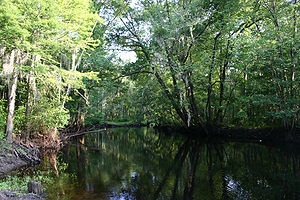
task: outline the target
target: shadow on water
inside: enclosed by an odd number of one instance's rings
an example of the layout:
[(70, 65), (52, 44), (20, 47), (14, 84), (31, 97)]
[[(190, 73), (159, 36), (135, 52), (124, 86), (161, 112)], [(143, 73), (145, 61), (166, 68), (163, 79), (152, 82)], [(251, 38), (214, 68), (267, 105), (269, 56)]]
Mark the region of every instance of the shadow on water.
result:
[[(139, 200), (158, 199), (267, 199), (300, 199), (300, 157), (298, 151), (283, 151), (282, 149), (250, 143), (230, 142), (217, 142), (179, 136), (169, 136), (155, 133), (153, 129), (139, 128), (120, 128), (78, 137), (71, 143), (65, 147), (59, 158), (59, 162), (68, 164), (65, 173), (72, 174), (72, 180), (64, 178), (58, 178), (64, 190), (64, 194), (60, 194), (61, 199), (135, 199)], [(56, 191), (52, 188), (48, 185), (50, 191)]]

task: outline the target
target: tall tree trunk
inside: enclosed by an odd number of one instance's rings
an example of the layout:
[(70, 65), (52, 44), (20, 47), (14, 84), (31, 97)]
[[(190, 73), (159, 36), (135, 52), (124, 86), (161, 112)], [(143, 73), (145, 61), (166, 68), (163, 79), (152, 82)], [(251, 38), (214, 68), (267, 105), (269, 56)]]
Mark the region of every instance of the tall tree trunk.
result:
[(13, 132), (14, 124), (13, 120), (14, 118), (15, 104), (17, 88), (18, 78), (19, 73), (17, 68), (14, 66), (15, 64), (22, 65), (28, 60), (28, 54), (24, 53), (23, 54), (20, 50), (14, 49), (4, 55), (2, 66), (3, 66), (3, 74), (7, 77), (8, 97), (8, 111), (6, 123), (6, 128), (5, 132), (7, 143), (11, 143), (13, 139)]
[(18, 73), (16, 69), (14, 67), (15, 54), (15, 50), (10, 51), (12, 52), (7, 53), (4, 55), (3, 64), (3, 74), (7, 76), (8, 94), (8, 113), (6, 123), (6, 130), (5, 132), (7, 143), (12, 143), (13, 135), (13, 122), (15, 106), (15, 101), (17, 86), (18, 77)]
[[(295, 85), (294, 85), (296, 73), (296, 68), (298, 61), (297, 53), (296, 48), (297, 50), (296, 43), (297, 39), (296, 37), (298, 33), (298, 25), (297, 12), (295, 7), (294, 6), (293, 13), (293, 25), (292, 42), (290, 51), (291, 61), (290, 78), (289, 77), (290, 85), (290, 96), (293, 97), (294, 97), (295, 94), (296, 96)], [(299, 2), (296, 0), (294, 0), (293, 4), (295, 5)]]
[(211, 100), (211, 96), (213, 84), (212, 81), (213, 70), (215, 66), (215, 60), (217, 48), (217, 43), (218, 37), (222, 34), (220, 33), (215, 36), (214, 41), (212, 53), (212, 57), (211, 64), (208, 76), (209, 80), (208, 81), (207, 100), (206, 105), (206, 122), (209, 127), (212, 126), (212, 117)]
[[(296, 93), (296, 88), (294, 83), (295, 83), (296, 68), (298, 61), (298, 59), (296, 51), (297, 48), (295, 42), (296, 44), (296, 36), (298, 33), (298, 25), (296, 9), (294, 6), (293, 13), (293, 25), (292, 42), (290, 50), (291, 64), (289, 78), (289, 98), (291, 99), (295, 99)], [(290, 132), (288, 137), (293, 138), (294, 138), (294, 134), (295, 126), (297, 122), (297, 113), (296, 113), (292, 115), (294, 116), (289, 117), (291, 118), (289, 121), (288, 128), (290, 129), (289, 133)], [(297, 105), (291, 105), (292, 108), (290, 109), (295, 110), (299, 110), (299, 104), (295, 104)], [(295, 5), (299, 2), (296, 0), (294, 0), (293, 4)]]
[(26, 109), (26, 113), (25, 113), (27, 121), (26, 126), (26, 134), (25, 139), (26, 137), (26, 142), (29, 141), (31, 129), (31, 126), (29, 120), (28, 121), (31, 111), (32, 101), (31, 84), (32, 75), (32, 71), (30, 71), (27, 78), (27, 98)]
[[(68, 69), (75, 72), (76, 71), (78, 66), (81, 64), (81, 59), (83, 54), (83, 50), (79, 56), (78, 54), (80, 50), (80, 49), (76, 47), (72, 52), (71, 59), (71, 69)], [(67, 87), (66, 93), (63, 100), (61, 108), (61, 112), (63, 110), (68, 96), (69, 96), (70, 93), (72, 88), (71, 84), (68, 84)]]
[(225, 87), (226, 71), (229, 61), (229, 52), (230, 40), (227, 41), (225, 56), (223, 65), (220, 65), (219, 77), (220, 81), (220, 86), (219, 103), (219, 107), (217, 113), (216, 120), (218, 124), (222, 123), (223, 121), (223, 116), (224, 108), (223, 110), (224, 93)]
[(187, 70), (184, 74), (184, 78), (186, 94), (188, 100), (189, 106), (188, 111), (189, 109), (191, 127), (192, 126), (197, 126), (201, 128), (206, 132), (207, 132), (206, 128), (203, 125), (202, 120), (200, 116), (199, 110), (197, 106), (195, 97), (194, 92), (194, 86), (191, 79), (192, 73), (191, 71)]
[[(33, 106), (37, 98), (37, 94), (36, 81), (34, 76), (33, 75), (33, 71), (32, 71), (36, 64), (36, 63), (40, 61), (41, 57), (42, 56), (34, 55), (33, 55), (31, 59), (31, 67), (32, 69), (27, 76), (27, 94), (26, 113), (26, 118), (28, 119), (30, 115), (32, 106)], [(31, 128), (29, 122), (27, 122), (26, 129), (26, 140), (28, 141), (30, 136)]]
[[(2, 60), (4, 63), (5, 58), (4, 60), (5, 56), (5, 51), (6, 47), (0, 45), (0, 56), (1, 62)], [(0, 90), (0, 99), (6, 99), (6, 91), (5, 87), (1, 87)], [(5, 81), (3, 77), (2, 79), (2, 75), (4, 75), (4, 71), (3, 70), (0, 74), (0, 85), (1, 85), (5, 86), (5, 82), (4, 84)], [(2, 64), (3, 66), (3, 63)]]
[(6, 127), (6, 138), (8, 143), (11, 143), (13, 138), (13, 122), (15, 106), (15, 102), (17, 87), (18, 75), (18, 71), (15, 69), (13, 74), (11, 82), (9, 86), (9, 92), (8, 109), (8, 113)]

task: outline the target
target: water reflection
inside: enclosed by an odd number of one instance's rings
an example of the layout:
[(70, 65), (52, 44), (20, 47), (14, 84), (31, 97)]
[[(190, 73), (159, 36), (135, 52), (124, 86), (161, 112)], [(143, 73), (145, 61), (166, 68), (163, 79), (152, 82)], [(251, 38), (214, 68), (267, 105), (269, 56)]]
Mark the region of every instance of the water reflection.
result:
[[(153, 129), (142, 128), (144, 129), (124, 128), (120, 129), (112, 129), (105, 132), (94, 133), (76, 138), (72, 144), (68, 145), (60, 156), (60, 161), (68, 164), (67, 172), (74, 175), (74, 180), (60, 180), (60, 184), (64, 184), (64, 195), (60, 195), (60, 199), (135, 199), (139, 200), (158, 199), (287, 199), (300, 199), (300, 176), (300, 163), (299, 154), (291, 152), (287, 153), (278, 149), (255, 144), (235, 143), (207, 142), (199, 139), (185, 138), (181, 136), (166, 136), (162, 134), (156, 134)], [(50, 194), (49, 198), (54, 198)]]
[(54, 172), (56, 176), (59, 176), (59, 172), (57, 166), (57, 155), (59, 150), (54, 148), (44, 148), (40, 149), (43, 158), (42, 160), (40, 168), (44, 170), (49, 170), (49, 169)]

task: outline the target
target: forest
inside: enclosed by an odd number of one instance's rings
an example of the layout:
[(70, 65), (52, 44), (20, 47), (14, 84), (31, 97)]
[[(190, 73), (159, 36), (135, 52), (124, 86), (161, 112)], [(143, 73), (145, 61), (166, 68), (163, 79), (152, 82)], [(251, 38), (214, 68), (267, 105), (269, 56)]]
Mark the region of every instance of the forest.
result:
[(10, 143), (15, 139), (28, 140), (41, 136), (46, 137), (59, 137), (60, 131), (70, 127), (98, 126), (113, 123), (195, 128), (208, 135), (216, 128), (285, 128), (292, 137), (300, 126), (300, 41), (299, 26), (300, 4), (298, 0), (230, 0), (226, 1), (212, 0), (138, 0), (134, 1), (118, 0), (63, 0), (57, 1), (35, 0), (0, 0), (0, 137)]

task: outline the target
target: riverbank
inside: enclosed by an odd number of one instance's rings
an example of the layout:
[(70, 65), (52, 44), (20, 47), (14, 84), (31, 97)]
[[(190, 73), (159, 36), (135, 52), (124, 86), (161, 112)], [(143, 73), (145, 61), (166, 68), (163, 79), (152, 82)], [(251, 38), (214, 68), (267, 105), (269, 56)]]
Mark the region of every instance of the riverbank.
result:
[[(41, 160), (39, 151), (37, 149), (20, 144), (15, 142), (11, 144), (7, 144), (3, 142), (0, 145), (0, 177), (3, 178), (8, 175), (12, 175), (13, 174), (20, 169), (24, 167), (32, 166), (40, 164)], [(10, 190), (10, 188), (6, 188), (0, 191), (0, 200), (20, 200), (24, 199), (29, 200), (39, 200), (44, 199), (28, 190), (23, 192)]]
[(76, 136), (101, 130), (105, 130), (109, 128), (116, 128), (127, 127), (131, 128), (148, 127), (153, 127), (157, 132), (168, 135), (177, 134), (185, 135), (189, 137), (193, 137), (197, 138), (213, 140), (224, 140), (252, 142), (277, 143), (289, 143), (300, 144), (300, 128), (295, 128), (292, 130), (288, 130), (284, 128), (280, 127), (253, 128), (243, 128), (221, 127), (213, 127), (208, 130), (206, 130), (197, 127), (193, 127), (189, 128), (178, 126), (179, 127), (169, 126), (152, 126), (148, 124), (125, 122), (119, 123), (107, 122), (105, 123), (91, 126), (77, 127), (70, 127), (62, 131), (61, 135), (60, 140), (64, 142), (70, 138)]
[(212, 140), (240, 141), (251, 142), (277, 143), (291, 143), (300, 144), (300, 129), (296, 128), (292, 131), (281, 128), (271, 128), (273, 127), (265, 128), (225, 128), (227, 127), (219, 128), (213, 128), (206, 132), (201, 129), (196, 127), (190, 128), (180, 127), (163, 126), (154, 128), (160, 133), (167, 134), (181, 134), (196, 138)]
[(41, 200), (45, 199), (35, 194), (31, 193), (23, 194), (19, 194), (19, 193), (7, 190), (3, 190), (1, 191), (0, 192), (0, 199), (3, 200)]

